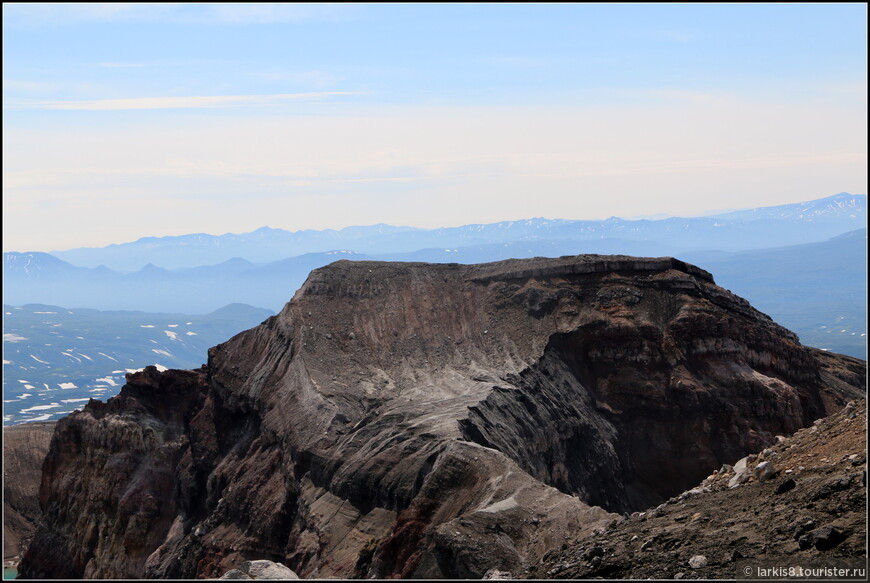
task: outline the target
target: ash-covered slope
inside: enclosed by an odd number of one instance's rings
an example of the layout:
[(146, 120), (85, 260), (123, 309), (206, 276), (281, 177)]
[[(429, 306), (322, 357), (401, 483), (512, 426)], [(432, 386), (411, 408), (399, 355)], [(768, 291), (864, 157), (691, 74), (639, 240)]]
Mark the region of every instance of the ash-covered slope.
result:
[[(831, 578), (832, 568), (866, 568), (867, 538), (866, 455), (867, 414), (865, 399), (851, 401), (842, 411), (820, 420), (743, 461), (744, 474), (738, 478), (739, 469), (726, 464), (695, 487), (646, 512), (639, 512), (563, 549), (554, 549), (522, 576), (531, 578), (587, 580), (597, 578), (642, 580), (647, 579), (698, 579)], [(817, 570), (799, 577), (782, 570), (777, 576), (773, 568)], [(763, 474), (754, 469), (763, 463), (766, 470)]]
[(45, 520), (20, 567), (25, 576), (80, 577), (214, 577), (247, 559), (270, 559), (287, 565), (302, 576), (376, 577), (413, 576), (481, 577), (489, 569), (514, 571), (537, 560), (547, 551), (613, 520), (613, 513), (645, 508), (686, 489), (716, 468), (775, 441), (774, 434), (795, 432), (862, 393), (864, 362), (802, 347), (795, 336), (716, 284), (707, 272), (671, 258), (643, 259), (619, 256), (579, 256), (554, 259), (513, 260), (479, 265), (341, 262), (316, 270), (279, 315), (211, 350), (207, 367), (196, 372), (147, 370), (130, 376), (121, 394), (104, 405), (97, 402), (59, 422), (45, 467), (40, 497)]

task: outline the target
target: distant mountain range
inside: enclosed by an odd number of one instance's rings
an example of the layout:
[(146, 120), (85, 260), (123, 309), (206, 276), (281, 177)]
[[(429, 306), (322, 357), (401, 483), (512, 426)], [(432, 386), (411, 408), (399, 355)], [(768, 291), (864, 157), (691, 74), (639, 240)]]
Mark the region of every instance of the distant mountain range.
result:
[(820, 241), (866, 225), (866, 195), (840, 194), (808, 202), (731, 212), (713, 216), (651, 220), (627, 220), (614, 217), (604, 220), (533, 219), (437, 229), (424, 229), (383, 225), (349, 227), (339, 230), (306, 230), (293, 232), (265, 227), (243, 234), (210, 235), (201, 233), (179, 236), (142, 238), (136, 241), (99, 248), (82, 248), (51, 252), (54, 256), (76, 266), (96, 268), (102, 265), (119, 272), (136, 272), (150, 263), (168, 269), (213, 265), (235, 258), (243, 258), (254, 263), (269, 263), (290, 257), (342, 249), (370, 255), (408, 253), (431, 248), (453, 249), (522, 242), (558, 241), (578, 243), (595, 241), (601, 253), (618, 252), (628, 240), (638, 247), (684, 252), (698, 250), (736, 251)]
[(125, 381), (124, 374), (150, 365), (168, 368), (197, 368), (206, 362), (208, 348), (260, 323), (274, 313), (240, 304), (229, 305), (206, 315), (199, 315), (69, 309), (53, 305), (30, 304), (16, 307), (4, 305), (3, 369), (4, 425), (25, 421), (54, 419), (82, 406), (91, 397), (104, 399), (115, 394)]
[(277, 311), (290, 299), (311, 270), (343, 258), (369, 258), (364, 255), (348, 252), (326, 252), (293, 257), (267, 264), (255, 264), (243, 259), (232, 259), (217, 265), (169, 270), (149, 264), (136, 272), (127, 274), (119, 273), (104, 267), (93, 268), (77, 267), (44, 253), (4, 253), (3, 300), (13, 305), (40, 303), (106, 310), (137, 310), (151, 312), (208, 313), (230, 303), (244, 303)]
[(814, 228), (823, 223), (837, 228), (845, 224), (854, 224), (854, 221), (866, 222), (866, 195), (852, 195), (848, 193), (840, 193), (829, 197), (800, 203), (732, 211), (709, 216), (723, 220), (746, 221), (774, 220), (781, 221), (789, 221), (799, 224), (813, 223)]
[[(93, 312), (93, 328), (112, 335), (98, 352), (86, 345), (85, 351), (129, 357), (129, 367), (138, 368), (159, 349), (174, 355), (153, 361), (168, 367), (197, 367), (208, 347), (282, 309), (312, 270), (340, 259), (477, 264), (509, 258), (553, 257), (587, 253), (647, 256), (675, 256), (710, 271), (718, 284), (733, 291), (796, 333), (809, 345), (866, 359), (866, 196), (842, 194), (806, 203), (732, 212), (713, 217), (651, 221), (567, 221), (538, 219), (427, 231), (383, 225), (331, 231), (305, 231), (294, 233), (265, 228), (245, 235), (166, 237), (104, 248), (72, 250), (63, 254), (89, 254), (102, 263), (111, 255), (131, 266), (136, 252), (149, 261), (130, 274), (101, 266), (81, 266), (47, 253), (4, 253), (3, 303), (26, 308), (23, 312), (7, 306), (3, 332), (30, 339), (22, 322), (40, 331), (37, 345), (54, 344), (50, 338), (76, 326), (47, 317), (24, 319), (25, 314), (66, 310), (80, 317), (94, 310), (129, 310), (158, 313), (129, 316), (132, 320), (159, 319), (167, 325), (146, 338), (149, 329), (128, 326), (124, 315)], [(208, 313), (235, 302), (264, 309), (208, 336), (195, 329), (197, 336), (179, 336), (175, 341), (164, 333), (175, 320), (195, 322), (215, 316)], [(39, 350), (23, 343), (3, 341), (6, 355), (27, 349), (21, 356), (32, 369), (44, 361), (63, 377), (75, 369), (96, 380), (108, 373), (91, 370), (83, 357), (65, 369)], [(231, 257), (216, 264), (174, 268), (158, 267), (160, 257), (177, 257), (180, 264), (200, 254), (234, 252), (248, 249), (245, 257)], [(322, 249), (269, 261), (255, 260), (286, 249), (299, 249), (350, 241), (356, 245), (342, 250)], [(34, 310), (26, 304), (44, 304), (66, 308)], [(299, 244), (282, 247), (278, 242), (289, 237)], [(74, 340), (93, 338), (91, 333), (76, 333)], [(58, 381), (85, 385), (82, 378)], [(114, 354), (107, 350), (116, 344), (122, 352)], [(4, 365), (4, 379), (15, 369)], [(169, 316), (165, 314), (207, 314), (203, 316)], [(122, 343), (129, 334), (133, 344)]]
[[(367, 255), (347, 251), (308, 254), (266, 264), (255, 264), (238, 258), (213, 266), (168, 270), (149, 265), (133, 274), (120, 274), (104, 268), (80, 268), (43, 253), (5, 253), (4, 299), (13, 305), (33, 302), (100, 309), (196, 313), (236, 302), (264, 307), (278, 312), (306, 279), (311, 270), (340, 259), (469, 263), (489, 262), (509, 258), (572, 255), (583, 253), (619, 253), (650, 256), (672, 255), (659, 246), (628, 241), (614, 248), (615, 242), (530, 241), (445, 249), (424, 249), (409, 253)], [(740, 252), (707, 251), (682, 253), (677, 256), (712, 272), (718, 284), (730, 289), (801, 336), (808, 344), (864, 358), (866, 342), (866, 229), (860, 229), (822, 242)]]

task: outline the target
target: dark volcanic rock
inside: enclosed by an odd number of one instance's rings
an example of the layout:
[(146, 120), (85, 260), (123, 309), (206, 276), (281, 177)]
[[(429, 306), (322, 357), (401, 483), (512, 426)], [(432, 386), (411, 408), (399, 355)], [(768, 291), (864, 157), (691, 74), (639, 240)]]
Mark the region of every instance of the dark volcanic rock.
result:
[(120, 395), (107, 403), (91, 400), (83, 411), (74, 413), (58, 421), (44, 465), (39, 495), (43, 521), (25, 555), (19, 570), (24, 578), (107, 578), (142, 573), (146, 557), (162, 542), (179, 509), (175, 491), (174, 469), (189, 441), (186, 434), (187, 418), (202, 399), (206, 387), (204, 371), (168, 371), (160, 374), (155, 367), (147, 367), (144, 371), (130, 375)]
[[(549, 551), (604, 528), (618, 517), (592, 505), (619, 512), (642, 508), (674, 496), (716, 468), (775, 442), (775, 434), (792, 432), (841, 407), (864, 387), (863, 362), (802, 347), (795, 336), (717, 285), (708, 273), (676, 260), (579, 255), (557, 259), (514, 260), (482, 265), (339, 262), (315, 271), (279, 315), (211, 350), (206, 370), (194, 372), (149, 370), (130, 377), (120, 396), (104, 405), (95, 401), (58, 424), (40, 493), (45, 520), (21, 566), (24, 575), (62, 577), (216, 577), (246, 560), (265, 559), (284, 564), (303, 577), (481, 577), (491, 571), (517, 572)], [(626, 568), (596, 554), (596, 573), (613, 576)]]
[[(697, 494), (687, 497), (679, 496), (653, 510), (633, 515), (605, 532), (600, 531), (561, 550), (549, 553), (523, 575), (530, 578), (588, 579), (598, 572), (586, 560), (588, 548), (607, 548), (606, 564), (624, 566), (618, 576), (634, 580), (676, 578), (677, 572), (687, 576), (687, 561), (700, 554), (709, 560), (696, 574), (705, 579), (740, 579), (746, 565), (811, 565), (823, 567), (866, 567), (867, 497), (858, 475), (866, 466), (866, 401), (853, 401), (852, 414), (846, 409), (794, 434), (761, 453), (758, 458), (775, 459), (793, 485), (786, 494), (777, 495), (777, 481), (761, 481), (754, 478), (736, 488), (728, 487), (735, 468), (725, 467), (704, 480)], [(813, 498), (819, 487), (845, 474), (853, 479), (839, 481), (844, 487), (831, 490), (824, 500)]]
[(831, 549), (845, 540), (846, 536), (842, 531), (832, 526), (827, 526), (811, 531), (804, 535), (798, 540), (800, 548), (803, 550), (813, 546), (818, 550), (823, 551)]
[(34, 422), (3, 428), (3, 469), (4, 473), (3, 492), (4, 561), (18, 559), (35, 531), (40, 515), (38, 492), (42, 473), (42, 465), (48, 450), (55, 422)]
[(796, 482), (793, 479), (789, 478), (779, 484), (774, 493), (777, 494), (781, 494), (787, 492), (792, 489), (796, 486)]

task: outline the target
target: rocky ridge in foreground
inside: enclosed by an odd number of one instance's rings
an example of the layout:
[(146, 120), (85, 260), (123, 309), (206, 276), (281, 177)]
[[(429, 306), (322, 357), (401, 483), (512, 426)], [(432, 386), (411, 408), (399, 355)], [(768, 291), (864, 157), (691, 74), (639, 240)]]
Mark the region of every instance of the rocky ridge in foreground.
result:
[(20, 567), (26, 577), (215, 578), (247, 560), (265, 559), (287, 566), (302, 577), (481, 577), (495, 571), (518, 573), (551, 550), (585, 538), (625, 513), (653, 507), (697, 483), (713, 470), (774, 443), (776, 434), (790, 434), (862, 395), (866, 379), (864, 361), (802, 347), (797, 337), (716, 284), (708, 272), (670, 258), (580, 256), (555, 259), (513, 260), (481, 265), (339, 262), (315, 271), (280, 314), (210, 350), (208, 365), (197, 371), (145, 371), (130, 375), (120, 395), (104, 403), (96, 401), (59, 422), (46, 461), (39, 498), (44, 519)]
[(527, 578), (585, 579), (598, 577), (636, 579), (713, 579), (750, 578), (743, 569), (761, 566), (774, 567), (867, 566), (866, 500), (867, 432), (866, 399), (849, 402), (843, 411), (825, 418), (770, 447), (714, 472), (699, 485), (656, 507), (621, 520), (564, 549), (549, 552), (540, 563), (526, 572)]

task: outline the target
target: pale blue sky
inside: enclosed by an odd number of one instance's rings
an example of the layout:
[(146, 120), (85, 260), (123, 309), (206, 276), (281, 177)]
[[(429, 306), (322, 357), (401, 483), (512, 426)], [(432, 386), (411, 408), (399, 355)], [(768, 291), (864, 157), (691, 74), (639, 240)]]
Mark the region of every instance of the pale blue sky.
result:
[(688, 215), (715, 209), (797, 202), (845, 191), (866, 193), (866, 6), (862, 4), (685, 4), (327, 5), (272, 4), (162, 5), (112, 4), (68, 5), (4, 3), (4, 250), (48, 250), (127, 241), (143, 236), (250, 231), (264, 225), (287, 229), (332, 228), (381, 222), (430, 227), (544, 216), (552, 218), (597, 218), (664, 213)]

